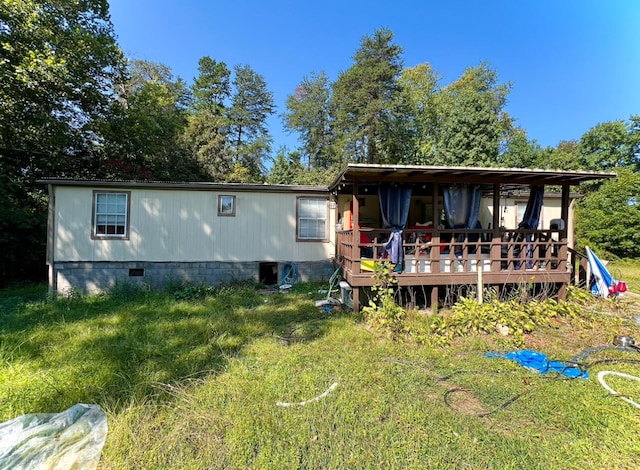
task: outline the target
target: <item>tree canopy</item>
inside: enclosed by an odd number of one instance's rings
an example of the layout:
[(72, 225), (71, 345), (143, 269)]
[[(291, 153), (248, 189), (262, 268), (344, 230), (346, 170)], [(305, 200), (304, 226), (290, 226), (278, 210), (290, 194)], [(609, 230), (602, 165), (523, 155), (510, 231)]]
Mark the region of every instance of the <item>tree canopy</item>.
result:
[(526, 167), (569, 169), (609, 169), (621, 172), (619, 181), (586, 186), (579, 210), (578, 230), (580, 238), (620, 256), (637, 256), (633, 231), (639, 232), (637, 177), (640, 167), (640, 116), (597, 124), (579, 139), (561, 142), (556, 146), (543, 148), (505, 111), (512, 84), (500, 81), (497, 72), (487, 62), (466, 68), (461, 76), (448, 82), (427, 62), (404, 68), (403, 48), (395, 42), (392, 31), (383, 27), (363, 37), (352, 57), (352, 64), (332, 81), (323, 71), (306, 74), (288, 97), (282, 117), (285, 130), (299, 136), (299, 148), (274, 148), (266, 120), (277, 110), (265, 77), (246, 64), (229, 65), (206, 55), (199, 60), (197, 76), (189, 83), (174, 74), (168, 65), (125, 57), (116, 43), (107, 0), (60, 1), (18, 0), (4, 2), (0, 11), (0, 247), (5, 254), (0, 262), (0, 284), (15, 278), (40, 277), (44, 272), (46, 190), (35, 181), (44, 176), (156, 180), (195, 180), (287, 184), (326, 184), (347, 162)]

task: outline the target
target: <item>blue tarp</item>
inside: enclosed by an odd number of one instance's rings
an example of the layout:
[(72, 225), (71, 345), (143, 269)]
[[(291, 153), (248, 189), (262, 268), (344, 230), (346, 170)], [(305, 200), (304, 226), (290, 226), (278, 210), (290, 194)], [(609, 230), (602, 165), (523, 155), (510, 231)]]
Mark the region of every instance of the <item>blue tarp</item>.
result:
[(550, 372), (554, 372), (572, 378), (579, 378), (588, 379), (588, 372), (573, 364), (567, 364), (557, 361), (550, 361), (545, 354), (536, 351), (528, 350), (521, 350), (508, 353), (499, 353), (491, 352), (487, 354), (487, 358), (505, 358), (514, 361), (527, 368), (543, 374)]

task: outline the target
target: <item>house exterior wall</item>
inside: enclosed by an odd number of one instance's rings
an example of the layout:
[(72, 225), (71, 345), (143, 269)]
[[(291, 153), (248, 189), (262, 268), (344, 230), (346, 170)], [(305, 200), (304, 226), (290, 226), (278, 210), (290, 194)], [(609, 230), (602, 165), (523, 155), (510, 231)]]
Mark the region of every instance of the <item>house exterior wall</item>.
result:
[[(147, 189), (122, 189), (131, 193), (130, 214), (130, 235), (128, 240), (108, 239), (91, 239), (92, 211), (92, 188), (56, 187), (55, 194), (54, 261), (149, 261), (153, 262), (252, 261), (318, 261), (330, 258), (334, 252), (333, 230), (328, 229), (332, 238), (327, 242), (296, 242), (296, 194), (278, 193), (219, 192)], [(236, 195), (236, 217), (217, 216), (217, 201), (220, 194)]]
[[(504, 198), (500, 200), (500, 215), (501, 225), (509, 230), (517, 228), (527, 204), (527, 196), (517, 197)], [(559, 194), (551, 197), (545, 194), (541, 211), (539, 226), (542, 229), (548, 229), (551, 220), (561, 218), (561, 198)], [(491, 198), (483, 198), (480, 215), (480, 219), (484, 228), (492, 221), (493, 208)]]
[[(258, 191), (165, 189), (137, 187), (109, 187), (107, 191), (122, 191), (130, 194), (129, 239), (98, 239), (92, 237), (93, 195), (95, 188), (87, 186), (53, 186), (54, 199), (49, 258), (52, 289), (60, 293), (70, 289), (93, 292), (110, 287), (117, 279), (158, 285), (169, 279), (181, 279), (196, 282), (216, 283), (239, 279), (252, 279), (258, 281), (260, 263), (271, 262), (280, 269), (286, 262), (295, 263), (300, 279), (326, 279), (332, 272), (331, 260), (335, 251), (335, 237), (333, 229), (335, 211), (329, 202), (328, 193)], [(296, 241), (296, 209), (298, 196), (327, 198), (327, 224), (328, 242)], [(235, 216), (218, 216), (218, 195), (235, 195)]]

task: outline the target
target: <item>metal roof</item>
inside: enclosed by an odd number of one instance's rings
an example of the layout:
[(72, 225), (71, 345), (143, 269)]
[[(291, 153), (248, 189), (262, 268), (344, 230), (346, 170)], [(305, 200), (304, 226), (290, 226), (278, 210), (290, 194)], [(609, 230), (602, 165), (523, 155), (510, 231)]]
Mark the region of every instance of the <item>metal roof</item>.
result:
[(611, 173), (588, 171), (572, 171), (537, 169), (503, 168), (461, 167), (409, 165), (351, 164), (349, 164), (340, 174), (329, 187), (332, 191), (341, 183), (381, 181), (398, 182), (431, 183), (435, 182), (444, 183), (501, 184), (524, 185), (563, 185), (567, 184), (576, 185), (586, 181), (611, 178), (615, 178), (617, 174)]
[(304, 192), (327, 193), (329, 189), (325, 186), (289, 185), (259, 184), (230, 183), (196, 182), (158, 181), (115, 180), (97, 179), (86, 179), (45, 178), (38, 180), (38, 183), (57, 186), (69, 186), (99, 188), (134, 188), (167, 190), (178, 189), (206, 191), (261, 192), (290, 192), (297, 193)]

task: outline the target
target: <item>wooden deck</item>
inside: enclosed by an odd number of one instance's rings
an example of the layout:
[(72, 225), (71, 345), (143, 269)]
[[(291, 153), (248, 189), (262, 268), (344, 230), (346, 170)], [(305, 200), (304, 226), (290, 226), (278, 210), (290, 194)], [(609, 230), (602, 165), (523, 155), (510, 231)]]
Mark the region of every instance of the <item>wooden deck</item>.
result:
[[(403, 230), (403, 246), (404, 260), (402, 270), (395, 274), (399, 286), (421, 286), (430, 291), (432, 304), (437, 303), (438, 288), (442, 286), (476, 285), (480, 280), (484, 286), (491, 286), (499, 290), (504, 286), (526, 283), (553, 284), (557, 286), (559, 297), (563, 298), (574, 274), (572, 256), (567, 245), (557, 231), (547, 230), (428, 230)], [(390, 230), (362, 228), (359, 232), (364, 233), (372, 242), (355, 242), (354, 231), (336, 231), (337, 251), (337, 260), (343, 269), (343, 277), (354, 289), (354, 304), (358, 304), (359, 288), (374, 285), (373, 266), (389, 260), (384, 257), (386, 241), (390, 235)], [(355, 234), (360, 240), (360, 233)]]
[[(372, 210), (365, 217), (361, 217), (361, 207), (379, 207), (373, 200), (382, 186), (400, 186), (411, 191), (411, 198), (421, 201), (420, 207), (409, 207), (409, 221), (415, 225), (427, 222), (431, 225), (402, 231), (404, 262), (395, 276), (400, 286), (419, 286), (430, 296), (432, 308), (438, 305), (439, 292), (457, 286), (480, 285), (493, 287), (500, 296), (502, 289), (523, 284), (550, 285), (559, 298), (564, 298), (567, 288), (580, 274), (578, 254), (573, 250), (573, 220), (571, 187), (590, 181), (616, 177), (615, 173), (509, 168), (451, 167), (416, 165), (374, 165), (353, 163), (348, 165), (329, 187), (335, 202), (342, 207), (342, 219), (337, 218), (332, 222), (354, 230), (336, 231), (336, 260), (342, 268), (343, 277), (353, 288), (354, 309), (359, 309), (360, 288), (375, 285), (371, 269), (381, 262), (390, 231), (377, 228), (384, 221)], [(512, 225), (503, 223), (501, 216), (502, 199), (516, 189), (530, 191), (535, 186), (560, 187), (560, 214), (556, 215), (561, 224), (549, 224), (549, 229), (534, 230), (512, 229)], [(491, 197), (490, 210), (491, 220), (482, 221), (484, 229), (444, 229), (445, 191), (453, 185), (472, 185), (483, 188), (484, 197)], [(377, 221), (378, 226), (366, 227), (370, 220)], [(532, 219), (529, 226), (540, 226), (539, 221)]]

